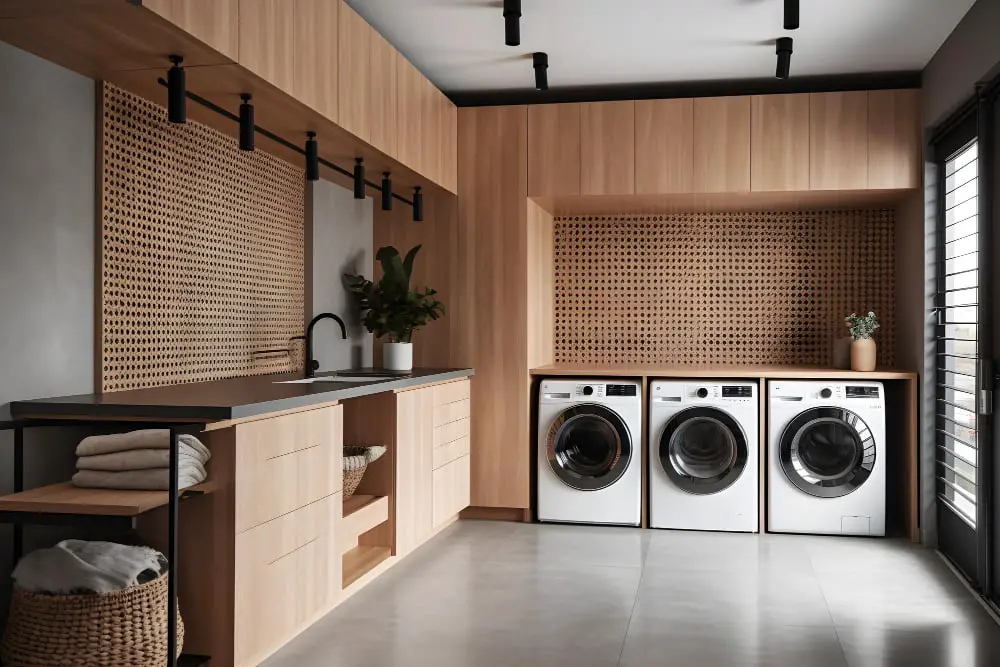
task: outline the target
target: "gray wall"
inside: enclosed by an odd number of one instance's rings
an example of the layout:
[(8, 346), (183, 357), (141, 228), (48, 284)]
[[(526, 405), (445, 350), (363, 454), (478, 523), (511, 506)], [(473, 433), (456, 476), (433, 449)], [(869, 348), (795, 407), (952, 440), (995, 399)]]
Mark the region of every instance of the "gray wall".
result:
[(373, 344), (372, 336), (362, 326), (351, 296), (343, 287), (343, 273), (359, 273), (371, 278), (373, 266), (373, 199), (357, 200), (353, 198), (353, 192), (330, 182), (321, 180), (310, 184), (306, 195), (309, 207), (307, 225), (311, 227), (311, 256), (312, 314), (331, 312), (340, 316), (347, 323), (349, 340), (343, 341), (337, 324), (328, 320), (316, 325), (314, 341), (314, 355), (321, 365), (321, 371), (372, 366)]
[[(13, 400), (92, 391), (94, 374), (95, 82), (0, 42), (0, 143), (0, 420), (9, 418), (8, 403)], [(26, 484), (37, 485), (67, 479), (73, 469), (72, 447), (78, 436), (63, 429), (39, 429), (26, 435)], [(0, 431), (0, 491), (11, 491), (11, 433)], [(0, 527), (0, 586), (5, 585), (10, 564), (9, 527)], [(30, 545), (37, 542), (31, 538), (53, 534), (49, 531), (31, 530), (25, 537)], [(6, 612), (6, 598), (0, 600), (0, 620)]]

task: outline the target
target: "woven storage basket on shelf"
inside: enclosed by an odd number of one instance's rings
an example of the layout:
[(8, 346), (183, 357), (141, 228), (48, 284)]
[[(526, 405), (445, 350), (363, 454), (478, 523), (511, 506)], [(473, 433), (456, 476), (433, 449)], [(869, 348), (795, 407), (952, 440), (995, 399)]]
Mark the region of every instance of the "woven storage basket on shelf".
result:
[[(12, 597), (10, 614), (0, 649), (0, 659), (5, 667), (158, 667), (166, 662), (168, 641), (167, 578), (165, 574), (150, 582), (107, 594), (71, 595), (54, 595), (34, 593), (15, 588)], [(178, 655), (183, 643), (184, 629), (178, 613)]]
[(345, 446), (343, 450), (343, 499), (350, 498), (356, 491), (363, 477), (368, 465), (382, 456), (387, 451), (385, 446)]

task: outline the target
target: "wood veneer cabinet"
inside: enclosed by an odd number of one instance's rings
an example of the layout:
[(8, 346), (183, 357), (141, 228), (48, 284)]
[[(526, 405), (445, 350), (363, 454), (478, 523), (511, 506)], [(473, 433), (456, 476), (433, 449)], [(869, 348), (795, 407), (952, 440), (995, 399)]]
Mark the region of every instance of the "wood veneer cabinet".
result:
[(635, 102), (635, 194), (689, 193), (693, 191), (694, 142), (694, 99), (667, 99), (663, 100), (641, 100)]
[(423, 134), (425, 107), (423, 103), (423, 78), (419, 70), (404, 57), (400, 56), (397, 60), (396, 80), (397, 92), (397, 159), (404, 164), (417, 172), (425, 173), (426, 166), (424, 156), (424, 138)]
[(581, 194), (581, 104), (543, 104), (528, 106), (528, 196), (577, 195)]
[(844, 92), (814, 93), (809, 94), (810, 148), (810, 190), (859, 190), (868, 188), (868, 94), (865, 90)]
[(432, 484), (434, 420), (434, 387), (426, 387), (401, 392), (396, 395), (396, 438), (397, 444), (396, 497), (396, 555), (405, 555), (424, 542), (432, 533), (432, 509), (433, 489)]
[(239, 0), (143, 0), (143, 6), (157, 13), (234, 61), (238, 59), (239, 47)]
[(345, 3), (341, 2), (339, 13), (339, 60), (337, 74), (339, 93), (339, 111), (338, 124), (362, 140), (369, 141), (371, 137), (371, 120), (372, 112), (370, 100), (372, 71), (371, 44), (374, 31), (362, 17)]
[(713, 97), (694, 99), (693, 186), (694, 192), (708, 193), (749, 192), (751, 184), (751, 130), (751, 106), (749, 97)]
[(757, 192), (788, 191), (802, 191), (810, 189), (810, 100), (808, 95), (782, 94), (778, 95), (755, 95), (751, 99), (751, 190)]
[(919, 90), (913, 89), (868, 91), (868, 189), (918, 188), (922, 182), (922, 130), (920, 120)]
[(338, 64), (339, 60), (339, 18), (341, 3), (328, 0), (293, 0), (295, 25), (294, 66), (292, 95), (336, 123), (339, 118)]
[(635, 103), (631, 101), (586, 103), (581, 105), (581, 181), (580, 192), (584, 195), (596, 195), (635, 194)]
[(239, 63), (285, 92), (293, 95), (295, 81), (294, 68), (297, 37), (294, 11), (289, 11), (288, 0), (239, 0)]
[(370, 37), (370, 73), (368, 85), (370, 120), (369, 124), (371, 145), (389, 155), (397, 155), (397, 113), (398, 109), (397, 72), (397, 60), (401, 57), (387, 40), (377, 32), (373, 30)]

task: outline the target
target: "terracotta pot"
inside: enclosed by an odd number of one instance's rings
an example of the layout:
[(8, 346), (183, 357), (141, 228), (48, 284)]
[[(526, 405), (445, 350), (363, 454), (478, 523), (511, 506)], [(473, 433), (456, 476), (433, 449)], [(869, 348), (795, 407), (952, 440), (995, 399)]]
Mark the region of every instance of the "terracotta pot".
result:
[(850, 352), (851, 360), (851, 370), (866, 372), (874, 371), (876, 367), (876, 343), (872, 338), (860, 339), (851, 341), (851, 348)]

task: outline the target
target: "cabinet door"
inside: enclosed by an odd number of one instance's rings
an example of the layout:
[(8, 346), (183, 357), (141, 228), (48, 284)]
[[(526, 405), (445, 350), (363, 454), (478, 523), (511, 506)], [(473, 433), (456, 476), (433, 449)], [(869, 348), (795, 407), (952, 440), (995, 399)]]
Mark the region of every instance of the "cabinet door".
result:
[(810, 142), (809, 127), (809, 96), (805, 94), (784, 94), (780, 95), (758, 95), (752, 97), (751, 108), (752, 133), (751, 138), (751, 190), (758, 192), (789, 191), (804, 191), (809, 189)]
[(688, 193), (693, 191), (693, 99), (668, 99), (664, 100), (643, 100), (635, 102), (636, 135), (635, 146), (635, 170), (636, 194)]
[(922, 167), (922, 133), (920, 121), (919, 90), (904, 90), (868, 91), (868, 189), (920, 188)]
[(296, 32), (293, 96), (334, 122), (338, 121), (338, 82), (339, 3), (328, 0), (295, 0), (294, 8)]
[(364, 141), (368, 141), (371, 135), (369, 121), (371, 113), (370, 100), (371, 50), (372, 29), (364, 19), (345, 3), (341, 1), (339, 12), (339, 58), (338, 69), (339, 125)]
[(860, 190), (868, 187), (868, 93), (864, 91), (816, 93), (810, 94), (810, 190)]
[(463, 456), (435, 470), (433, 474), (433, 525), (436, 529), (470, 505), (470, 456)]
[(294, 67), (296, 42), (294, 12), (289, 10), (287, 0), (239, 0), (239, 63), (279, 88), (290, 94), (294, 87)]
[(698, 98), (694, 100), (694, 191), (702, 193), (746, 192), (750, 191), (750, 133), (751, 118), (749, 97), (719, 97), (715, 98)]
[(533, 197), (581, 194), (581, 104), (541, 104), (528, 106), (528, 195)]
[(397, 154), (397, 61), (399, 55), (389, 42), (376, 31), (372, 31), (370, 38), (370, 49), (371, 53), (370, 64), (371, 72), (369, 83), (370, 125), (370, 144), (390, 157)]
[(423, 173), (425, 167), (422, 160), (424, 143), (422, 134), (423, 120), (422, 74), (404, 57), (400, 56), (397, 60), (397, 73), (396, 77), (397, 93), (397, 160), (418, 173)]
[(165, 18), (234, 61), (237, 60), (239, 49), (239, 0), (143, 0), (142, 5)]
[(428, 538), (432, 529), (432, 483), (434, 416), (434, 391), (431, 387), (400, 392), (396, 397), (397, 430), (396, 455), (396, 553), (401, 556), (411, 551)]
[(443, 97), (444, 112), (441, 121), (441, 147), (443, 160), (440, 185), (451, 192), (457, 193), (458, 167), (457, 163), (458, 157), (458, 120), (458, 109), (447, 97)]
[(421, 124), (421, 132), (423, 140), (423, 154), (419, 160), (423, 167), (420, 173), (434, 182), (439, 182), (443, 166), (440, 146), (441, 116), (443, 112), (441, 101), (443, 97), (440, 93), (427, 78), (420, 74), (419, 92), (422, 107)]
[(581, 107), (581, 194), (588, 195), (617, 194), (635, 194), (635, 107), (633, 101), (587, 103)]

